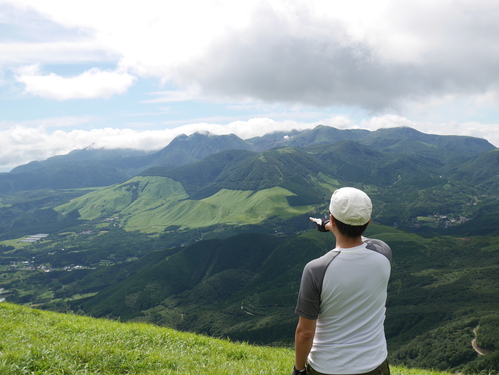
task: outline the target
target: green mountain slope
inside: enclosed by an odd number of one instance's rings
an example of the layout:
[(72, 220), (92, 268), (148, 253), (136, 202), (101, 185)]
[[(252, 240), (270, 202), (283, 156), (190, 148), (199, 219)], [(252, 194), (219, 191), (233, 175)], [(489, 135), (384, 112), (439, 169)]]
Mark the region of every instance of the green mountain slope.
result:
[(436, 174), (445, 164), (439, 160), (413, 153), (407, 153), (382, 152), (375, 149), (356, 142), (348, 141), (343, 141), (332, 144), (308, 147), (305, 150), (314, 155), (331, 169), (335, 176), (341, 180), (356, 183), (362, 183), (371, 184), (379, 186), (389, 186), (402, 180), (406, 182), (412, 181), (416, 181), (427, 178), (430, 173)]
[(208, 133), (195, 133), (188, 136), (183, 134), (178, 136), (171, 141), (169, 145), (157, 152), (154, 156), (154, 160), (149, 163), (146, 167), (153, 167), (157, 166), (174, 167), (189, 164), (200, 160), (210, 155), (227, 150), (252, 150), (253, 147), (240, 138), (233, 134), (227, 135), (216, 135)]
[(338, 182), (321, 171), (328, 170), (321, 162), (301, 150), (290, 148), (282, 148), (257, 154), (240, 151), (227, 151), (209, 157), (202, 161), (186, 166), (175, 168), (153, 168), (124, 183), (101, 189), (58, 207), (57, 211), (64, 215), (77, 210), (82, 220), (104, 219), (118, 217), (121, 225), (127, 229), (137, 229), (145, 231), (160, 231), (169, 226), (184, 226), (192, 228), (205, 227), (217, 224), (242, 225), (259, 223), (271, 217), (287, 218), (303, 214), (312, 210), (312, 204), (322, 204), (325, 196), (329, 194), (338, 186)]
[(258, 190), (278, 186), (296, 176), (305, 177), (311, 174), (316, 174), (323, 170), (324, 166), (319, 165), (317, 160), (301, 150), (293, 148), (279, 148), (260, 153), (251, 159), (247, 160), (236, 169), (231, 170), (230, 172), (220, 176), (218, 184), (225, 187), (230, 188), (240, 187), (250, 190)]
[(148, 153), (142, 151), (126, 150), (111, 150), (87, 148), (82, 150), (75, 150), (66, 155), (55, 156), (46, 160), (33, 162), (16, 168), (9, 173), (0, 174), (0, 193), (8, 193), (46, 188), (53, 189), (60, 189), (105, 186), (126, 181), (128, 179), (151, 167), (163, 166), (172, 167), (196, 162), (209, 155), (226, 150), (247, 150), (253, 147), (235, 135), (216, 135), (195, 133), (189, 136), (182, 135), (177, 137), (167, 146), (158, 152)]
[(495, 149), (476, 156), (454, 168), (447, 173), (455, 179), (462, 179), (467, 181), (471, 184), (479, 184), (487, 188), (497, 189), (499, 182), (498, 171), (499, 173), (499, 149)]
[(320, 144), (330, 144), (346, 140), (355, 141), (359, 141), (368, 135), (370, 131), (358, 129), (344, 129), (342, 130), (327, 126), (319, 125), (313, 129), (291, 138), (288, 138), (288, 140), (285, 144), (292, 147), (305, 147)]
[(477, 155), (494, 149), (494, 146), (484, 139), (466, 136), (446, 136), (429, 134), (423, 133), (408, 127), (400, 127), (398, 128), (383, 128), (368, 134), (359, 142), (380, 151), (390, 151), (408, 153), (416, 153), (440, 158), (447, 161), (453, 158), (457, 157)]
[(98, 160), (87, 160), (85, 161), (75, 161), (60, 163), (53, 163), (47, 166), (43, 165), (38, 168), (30, 170), (26, 172), (11, 172), (0, 175), (0, 193), (6, 193), (26, 190), (47, 189), (55, 188), (62, 189), (85, 187), (106, 186), (123, 181), (130, 176), (122, 170), (109, 162), (105, 162)]
[[(140, 270), (124, 280), (103, 290), (93, 297), (73, 302), (73, 310), (80, 309), (92, 315), (149, 322), (182, 330), (194, 331), (219, 337), (228, 336), (233, 339), (259, 343), (291, 343), (296, 317), (293, 312), (303, 266), (309, 261), (327, 252), (332, 245), (333, 237), (313, 230), (294, 237), (278, 237), (260, 234), (245, 234), (223, 240), (202, 241), (181, 249), (175, 254), (165, 254), (163, 259)], [(486, 363), (478, 359), (471, 345), (475, 326), (486, 326), (499, 308), (496, 296), (499, 291), (499, 239), (488, 237), (457, 238), (449, 237), (425, 238), (398, 230), (373, 224), (369, 229), (368, 235), (385, 241), (393, 248), (394, 260), (389, 288), (387, 318), (385, 324), (392, 362), (398, 364), (412, 363), (416, 366), (458, 370), (465, 367), (485, 369), (485, 363), (499, 365), (491, 356)], [(494, 350), (499, 336), (497, 332), (490, 337), (482, 336), (483, 347)], [(442, 354), (433, 356), (420, 348), (431, 345)]]
[[(176, 254), (166, 257), (161, 261), (149, 267), (144, 267), (136, 274), (119, 284), (115, 285), (86, 302), (81, 306), (93, 316), (119, 316), (126, 320), (141, 315), (142, 311), (157, 306), (168, 297), (194, 288), (206, 282), (215, 275), (223, 273), (222, 277), (226, 281), (218, 283), (219, 289), (211, 292), (198, 294), (205, 302), (214, 303), (226, 298), (242, 288), (259, 269), (276, 246), (282, 242), (281, 238), (268, 235), (246, 234), (224, 240), (211, 240), (199, 242), (188, 247)], [(232, 277), (227, 271), (234, 270)]]
[[(379, 151), (354, 141), (343, 141), (332, 144), (315, 145), (304, 148), (278, 148), (258, 153), (245, 150), (228, 150), (209, 156), (199, 162), (173, 168), (155, 167), (147, 170), (128, 182), (100, 190), (58, 208), (63, 215), (78, 211), (83, 220), (104, 219), (117, 216), (123, 228), (159, 232), (170, 226), (197, 228), (221, 224), (238, 225), (257, 224), (272, 217), (288, 218), (316, 210), (324, 210), (326, 199), (338, 186), (356, 186), (369, 192), (375, 202), (373, 217), (381, 223), (409, 228), (414, 227), (433, 228), (438, 218), (449, 217), (455, 221), (470, 221), (468, 234), (486, 234), (480, 227), (479, 218), (490, 212), (490, 207), (496, 207), (498, 200), (494, 189), (496, 158), (497, 151), (489, 151), (455, 167), (444, 160), (453, 159), (452, 152), (443, 151), (436, 154), (422, 155), (412, 152), (395, 152)], [(160, 194), (158, 186), (162, 180), (166, 190)], [(176, 185), (172, 192), (167, 192), (171, 184)], [(147, 187), (153, 177), (155, 182)]]
[(221, 223), (239, 225), (259, 223), (272, 216), (289, 217), (302, 214), (311, 210), (310, 206), (291, 207), (286, 198), (295, 194), (286, 189), (278, 187), (256, 191), (231, 190), (223, 189), (211, 196), (200, 200), (191, 200), (180, 183), (166, 177), (150, 177), (136, 177), (125, 183), (95, 191), (59, 207), (57, 211), (65, 215), (77, 210), (82, 220), (109, 219), (119, 217), (119, 224), (128, 229), (155, 232), (161, 231), (170, 226), (185, 226), (190, 228), (205, 227)]
[[(247, 375), (251, 374), (272, 375), (289, 375), (294, 359), (294, 354), (292, 350), (285, 348), (258, 347), (176, 331), (144, 324), (127, 324), (73, 315), (67, 315), (35, 310), (2, 302), (0, 306), (0, 341), (2, 345), (0, 352), (0, 371), (3, 375), (34, 374), (97, 374), (101, 375), (120, 374), (162, 375), (171, 374), (198, 374)], [(391, 366), (392, 375), (450, 375), (450, 373)]]
[(68, 213), (78, 209), (82, 218), (87, 219), (91, 219), (113, 215), (124, 210), (132, 211), (136, 208), (148, 210), (155, 206), (158, 201), (164, 204), (170, 201), (176, 201), (188, 197), (181, 184), (170, 179), (156, 177), (152, 177), (147, 179), (136, 177), (125, 183), (97, 190), (58, 208), (63, 213)]
[(249, 144), (234, 134), (224, 135), (218, 135), (207, 133), (195, 133), (189, 136), (185, 135), (179, 135), (169, 144), (168, 149), (169, 150), (183, 151), (199, 160), (205, 158), (205, 157), (223, 150), (231, 150), (235, 149), (240, 150), (250, 150), (253, 148)]
[[(188, 194), (192, 195), (203, 189), (218, 180), (220, 175), (233, 169), (238, 167), (239, 164), (250, 158), (254, 157), (255, 153), (243, 150), (227, 150), (208, 156), (202, 160), (194, 163), (174, 168), (159, 167), (147, 169), (139, 175), (144, 176), (158, 176), (167, 177), (180, 182)], [(230, 186), (222, 186), (228, 188)]]
[(309, 131), (310, 130), (291, 130), (287, 131), (278, 131), (260, 136), (254, 137), (246, 140), (246, 142), (252, 145), (254, 151), (259, 152), (267, 150), (276, 147), (286, 146), (290, 139), (294, 138)]
[(306, 183), (305, 177), (311, 174), (327, 171), (327, 166), (321, 163), (318, 159), (299, 149), (293, 148), (278, 148), (258, 153), (235, 150), (221, 152), (210, 156), (196, 163), (176, 168), (153, 168), (145, 171), (140, 175), (147, 176), (160, 176), (169, 177), (182, 183), (188, 193), (200, 196), (199, 191), (214, 191), (222, 189), (247, 190), (261, 190), (279, 186), (298, 176)]
[(174, 167), (194, 163), (210, 155), (227, 150), (265, 151), (275, 147), (305, 147), (323, 144), (331, 144), (347, 140), (361, 143), (377, 151), (424, 155), (457, 165), (468, 158), (494, 149), (493, 145), (482, 139), (459, 136), (445, 136), (425, 134), (410, 128), (400, 128), (382, 129), (372, 132), (366, 130), (352, 129), (341, 130), (320, 125), (313, 129), (305, 131), (280, 132), (253, 138), (246, 141), (234, 135), (218, 135), (197, 133), (190, 135), (180, 135), (167, 146), (157, 152), (149, 153), (131, 150), (108, 150), (87, 148), (83, 150), (76, 150), (66, 155), (56, 156), (43, 161), (34, 162), (15, 168), (12, 172), (0, 174), (0, 194), (45, 188), (56, 189), (103, 186), (123, 182), (151, 167)]

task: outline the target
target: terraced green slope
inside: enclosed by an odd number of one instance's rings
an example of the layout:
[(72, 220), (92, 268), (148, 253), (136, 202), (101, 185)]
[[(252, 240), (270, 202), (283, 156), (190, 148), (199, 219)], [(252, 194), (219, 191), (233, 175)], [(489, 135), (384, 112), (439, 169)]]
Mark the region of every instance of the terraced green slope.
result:
[(209, 197), (201, 200), (192, 200), (174, 201), (168, 198), (162, 205), (152, 209), (138, 211), (141, 207), (134, 212), (127, 209), (121, 213), (125, 216), (126, 224), (125, 228), (145, 230), (145, 228), (164, 227), (171, 225), (179, 225), (193, 228), (209, 226), (217, 224), (241, 225), (258, 223), (272, 216), (288, 217), (305, 213), (310, 210), (310, 206), (292, 207), (287, 202), (286, 197), (295, 195), (288, 190), (278, 187), (261, 190), (256, 192), (224, 189)]
[(187, 198), (187, 195), (181, 184), (171, 179), (159, 177), (150, 177), (146, 178), (136, 177), (126, 182), (98, 190), (81, 197), (73, 200), (66, 204), (56, 208), (57, 211), (65, 214), (78, 209), (82, 219), (89, 220), (100, 218), (104, 218), (118, 214), (125, 210), (132, 212), (140, 208), (140, 210), (150, 210), (169, 201), (177, 201)]
[(77, 209), (83, 220), (104, 219), (118, 217), (116, 222), (121, 224), (125, 229), (152, 232), (162, 231), (166, 227), (174, 225), (193, 228), (209, 226), (222, 223), (235, 225), (256, 224), (270, 217), (277, 216), (285, 218), (305, 213), (311, 210), (312, 206), (290, 206), (287, 197), (296, 196), (290, 190), (280, 187), (274, 187), (257, 191), (222, 189), (209, 197), (199, 200), (190, 200), (181, 183), (167, 177), (149, 176), (140, 176), (121, 184), (98, 190), (58, 207), (57, 211), (66, 214)]

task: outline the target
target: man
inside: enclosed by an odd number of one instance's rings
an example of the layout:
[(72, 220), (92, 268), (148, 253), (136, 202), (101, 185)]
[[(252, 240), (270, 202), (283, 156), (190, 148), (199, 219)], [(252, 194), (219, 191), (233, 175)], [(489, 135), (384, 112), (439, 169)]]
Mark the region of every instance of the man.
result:
[(385, 306), (387, 294), (387, 286), (391, 269), (391, 249), (382, 241), (361, 237), (371, 220), (372, 204), (370, 199), (363, 191), (353, 188), (347, 187), (336, 190), (331, 197), (329, 221), (311, 218), (317, 225), (319, 230), (332, 232), (336, 239), (336, 247), (323, 256), (308, 263), (304, 269), (296, 309), (299, 319), (295, 335), (295, 363), (293, 375), (334, 375), (349, 374), (390, 375), (387, 359), (387, 348), (384, 332)]

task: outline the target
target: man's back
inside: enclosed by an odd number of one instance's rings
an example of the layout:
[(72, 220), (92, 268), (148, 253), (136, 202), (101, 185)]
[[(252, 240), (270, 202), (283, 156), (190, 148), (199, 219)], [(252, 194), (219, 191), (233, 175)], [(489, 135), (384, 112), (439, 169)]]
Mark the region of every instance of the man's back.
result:
[[(380, 358), (386, 358), (387, 352), (383, 326), (385, 315), (386, 291), (388, 281), (390, 274), (390, 260), (384, 255), (374, 250), (369, 249), (364, 245), (355, 248), (331, 250), (336, 255), (325, 271), (321, 292), (320, 314), (317, 320), (317, 328), (313, 346), (309, 359), (313, 368), (320, 372), (329, 373), (363, 373), (372, 370), (372, 365)], [(309, 267), (313, 267), (313, 261)]]

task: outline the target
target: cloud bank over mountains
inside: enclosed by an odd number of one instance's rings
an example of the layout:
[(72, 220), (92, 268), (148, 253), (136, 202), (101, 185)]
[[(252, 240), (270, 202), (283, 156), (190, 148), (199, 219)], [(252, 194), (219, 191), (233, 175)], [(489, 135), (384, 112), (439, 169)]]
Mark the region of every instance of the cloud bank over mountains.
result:
[[(188, 131), (218, 129), (220, 134), (231, 131), (244, 138), (248, 134), (258, 135), (285, 127), (310, 127), (339, 118), (345, 119), (339, 127), (361, 127), (369, 129), (406, 124), (424, 132), (479, 136), (499, 146), (497, 130), (499, 110), (499, 8), (493, 0), (444, 0), (437, 2), (417, 0), (354, 0), (347, 2), (336, 0), (253, 0), (242, 2), (226, 0), (186, 0), (181, 2), (146, 0), (139, 3), (108, 0), (67, 1), (47, 0), (0, 0), (0, 109), (4, 115), (0, 120), (0, 132), (7, 145), (0, 151), (0, 166), (65, 152), (69, 147), (80, 148), (107, 140), (105, 147), (127, 147), (151, 149), (163, 147), (176, 135)], [(23, 141), (15, 141), (23, 133)]]
[[(320, 124), (334, 127), (340, 129), (353, 129), (357, 128), (375, 130), (382, 128), (405, 126), (411, 127), (427, 133), (442, 134), (468, 135), (473, 132), (476, 137), (484, 138), (488, 131), (488, 127), (478, 123), (457, 124), (453, 123), (445, 124), (417, 123), (402, 117), (390, 115), (381, 117), (374, 117), (367, 121), (357, 124), (347, 117), (338, 116), (316, 123), (290, 121), (276, 121), (266, 118), (252, 119), (248, 121), (235, 121), (226, 125), (203, 123), (190, 124), (171, 129), (155, 130), (146, 130), (106, 128), (99, 129), (66, 131), (60, 130), (49, 132), (45, 128), (17, 127), (6, 130), (0, 130), (0, 136), (5, 146), (0, 149), (0, 166), (7, 166), (4, 170), (0, 169), (0, 172), (6, 172), (15, 166), (35, 160), (43, 160), (55, 155), (66, 154), (75, 149), (82, 149), (90, 145), (96, 148), (128, 148), (141, 150), (154, 151), (167, 146), (173, 138), (181, 134), (192, 134), (198, 131), (205, 131), (215, 134), (235, 134), (244, 139), (262, 135), (272, 131), (278, 131), (289, 132), (295, 129), (299, 130), (310, 129)], [(499, 145), (499, 135), (494, 138), (495, 145)]]

